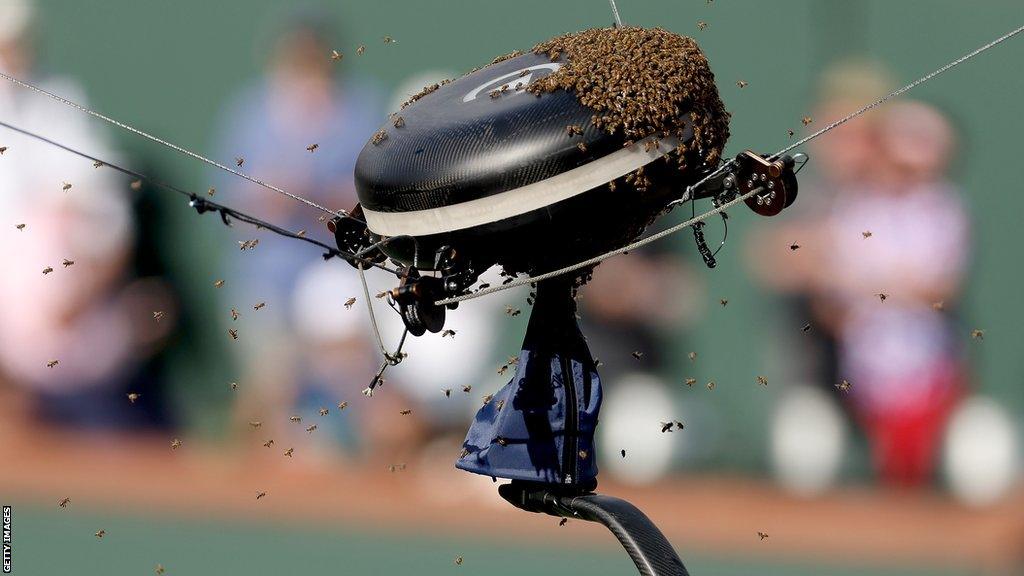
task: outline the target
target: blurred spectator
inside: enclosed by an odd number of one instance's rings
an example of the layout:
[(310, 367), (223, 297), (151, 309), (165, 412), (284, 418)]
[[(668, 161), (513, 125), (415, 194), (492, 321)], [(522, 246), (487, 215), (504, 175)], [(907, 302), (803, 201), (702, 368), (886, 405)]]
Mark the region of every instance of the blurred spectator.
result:
[[(2, 145), (8, 147), (0, 166), (0, 213), (6, 215), (0, 257), (7, 268), (0, 290), (0, 377), (28, 393), (37, 414), (70, 426), (103, 427), (141, 424), (147, 413), (133, 409), (125, 396), (136, 373), (175, 320), (166, 292), (158, 281), (128, 284), (135, 231), (126, 181), (113, 172), (29, 138), (5, 131)], [(3, 119), (99, 157), (115, 160), (105, 139), (80, 112), (6, 82), (0, 86), (0, 109)], [(44, 75), (35, 68), (32, 37), (34, 6), (25, 0), (0, 2), (0, 69), (77, 102), (86, 102), (80, 87), (70, 79)], [(153, 322), (153, 310), (162, 310), (167, 318), (161, 323)], [(144, 398), (150, 392), (139, 388)], [(26, 224), (19, 231), (14, 224)]]
[(912, 486), (923, 484), (932, 472), (946, 419), (965, 388), (965, 368), (959, 344), (962, 340), (951, 317), (966, 275), (969, 251), (968, 217), (956, 187), (945, 178), (955, 147), (955, 132), (942, 114), (925, 103), (905, 101), (887, 106), (849, 131), (838, 130), (833, 141), (818, 147), (824, 182), (831, 187), (830, 207), (823, 213), (781, 226), (760, 242), (755, 265), (763, 280), (780, 290), (804, 294), (809, 300), (814, 326), (829, 333), (838, 343), (839, 379), (852, 383), (848, 397), (855, 419), (867, 434), (876, 470), (885, 483)]

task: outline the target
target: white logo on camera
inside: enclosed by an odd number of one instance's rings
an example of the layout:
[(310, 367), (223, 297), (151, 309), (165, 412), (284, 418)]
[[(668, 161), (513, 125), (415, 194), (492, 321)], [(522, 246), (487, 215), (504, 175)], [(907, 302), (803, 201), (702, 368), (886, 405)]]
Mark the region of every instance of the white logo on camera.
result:
[[(513, 86), (521, 82), (524, 88), (530, 84), (533, 78), (535, 71), (544, 70), (557, 71), (563, 64), (555, 62), (532, 66), (515, 71), (489, 81), (479, 86), (465, 95), (463, 99), (464, 103), (474, 100), (486, 89), (491, 88), (495, 90), (506, 84)], [(510, 91), (510, 95), (520, 94), (524, 90)]]

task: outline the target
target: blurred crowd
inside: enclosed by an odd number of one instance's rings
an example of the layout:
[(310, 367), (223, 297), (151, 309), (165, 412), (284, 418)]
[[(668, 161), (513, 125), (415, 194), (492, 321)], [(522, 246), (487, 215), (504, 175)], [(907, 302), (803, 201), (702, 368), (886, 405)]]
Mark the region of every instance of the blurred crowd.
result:
[[(749, 276), (783, 304), (801, 338), (782, 338), (789, 372), (768, 433), (773, 469), (782, 484), (809, 494), (837, 483), (857, 437), (866, 444), (872, 477), (885, 484), (921, 488), (935, 479), (940, 460), (973, 450), (948, 432), (962, 429), (969, 440), (983, 426), (985, 443), (1002, 443), (988, 462), (949, 465), (969, 497), (982, 501), (1007, 489), (1014, 476), (1015, 432), (997, 405), (974, 398), (958, 300), (970, 278), (971, 218), (952, 173), (959, 137), (947, 114), (924, 102), (901, 100), (815, 141), (793, 214), (762, 225), (749, 236)], [(186, 336), (179, 311), (189, 306), (170, 273), (140, 265), (139, 253), (151, 229), (140, 225), (140, 196), (156, 193), (90, 163), (19, 136), (3, 134), (6, 153), (0, 166), (0, 210), (7, 228), (0, 233), (0, 259), (8, 270), (0, 284), (0, 399), (0, 416), (74, 429), (174, 429), (180, 426), (161, 357)], [(500, 369), (517, 350), (525, 323), (505, 317), (505, 305), (524, 307), (525, 293), (507, 292), (450, 314), (453, 336), (429, 335), (408, 343), (409, 360), (386, 374), (382, 392), (343, 418), (317, 419), (322, 409), (334, 414), (360, 399), (381, 358), (355, 270), (289, 241), (238, 226), (223, 245), (225, 286), (216, 292), (224, 331), (237, 330), (238, 339), (225, 347), (237, 361), (226, 402), (232, 415), (228, 437), (245, 450), (244, 433), (257, 421), (269, 439), (303, 438), (308, 459), (339, 458), (375, 464), (382, 453), (392, 462), (440, 449), (452, 461), (473, 412), (509, 376)], [(212, 149), (214, 157), (334, 210), (356, 204), (353, 170), (357, 153), (389, 111), (384, 107), (447, 75), (439, 70), (411, 80), (389, 99), (372, 84), (340, 76), (329, 57), (338, 33), (324, 14), (302, 11), (281, 25), (263, 74), (225, 104)], [(641, 441), (659, 432), (648, 426), (651, 411), (675, 402), (670, 356), (686, 354), (680, 341), (671, 349), (662, 344), (670, 333), (688, 332), (706, 308), (700, 261), (664, 247), (604, 262), (581, 298), (583, 325), (607, 388), (601, 440), (606, 473), (622, 481), (651, 482), (673, 471), (682, 448), (674, 443)], [(6, 82), (0, 86), (0, 117), (102, 158), (121, 161), (102, 131), (83, 114)], [(46, 74), (33, 62), (33, 6), (26, 1), (0, 4), (0, 69), (79, 103), (88, 101), (75, 81)], [(322, 234), (324, 223), (308, 207), (225, 173), (209, 174), (216, 199), (291, 230)], [(831, 67), (822, 80), (814, 119), (824, 125), (890, 89), (886, 71), (861, 61)], [(375, 294), (390, 286), (387, 276), (369, 273), (371, 303), (378, 308), (383, 346), (394, 348), (402, 325)], [(635, 446), (627, 467), (617, 455), (623, 441)], [(237, 242), (259, 237), (259, 248), (239, 254)], [(644, 351), (644, 363), (631, 362), (623, 351)], [(668, 285), (680, 293), (668, 303), (660, 296)], [(991, 473), (980, 481), (973, 476), (981, 466)], [(317, 434), (306, 433), (307, 421), (318, 425)]]

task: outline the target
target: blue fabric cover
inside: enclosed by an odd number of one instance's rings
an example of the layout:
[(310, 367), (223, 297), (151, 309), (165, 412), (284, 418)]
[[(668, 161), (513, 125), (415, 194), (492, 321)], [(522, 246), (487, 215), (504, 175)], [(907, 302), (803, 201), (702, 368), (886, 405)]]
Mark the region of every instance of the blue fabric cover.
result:
[(479, 410), (463, 444), (464, 452), (455, 465), (460, 469), (488, 476), (549, 483), (586, 484), (595, 480), (597, 473), (594, 445), (594, 434), (601, 402), (600, 381), (591, 356), (576, 321), (571, 284), (546, 285), (551, 280), (541, 283), (514, 377)]

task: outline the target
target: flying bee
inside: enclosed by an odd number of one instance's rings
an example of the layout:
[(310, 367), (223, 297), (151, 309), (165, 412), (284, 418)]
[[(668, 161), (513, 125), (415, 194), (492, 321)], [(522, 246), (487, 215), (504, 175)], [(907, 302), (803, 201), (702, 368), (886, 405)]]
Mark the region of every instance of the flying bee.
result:
[(410, 409), (405, 409), (400, 411), (400, 415), (408, 415), (412, 414), (413, 411)]
[(801, 332), (808, 333), (812, 328), (812, 327), (811, 323), (805, 323), (801, 328)]
[(707, 383), (706, 387), (707, 387), (709, 391), (713, 391), (716, 387), (716, 383), (712, 380)]
[(445, 388), (441, 390), (444, 395), (446, 398), (450, 398), (451, 394), (451, 389), (449, 388)]
[(932, 304), (932, 308), (937, 311), (941, 311), (944, 310), (944, 301), (937, 301)]
[(161, 575), (165, 573), (165, 569), (164, 568), (161, 564), (157, 564), (156, 569), (155, 567), (155, 572), (157, 575)]
[(626, 451), (627, 450), (623, 449), (621, 450), (620, 451), (621, 457), (624, 458), (626, 457)]
[(289, 418), (291, 422), (296, 423), (302, 422), (301, 421), (301, 416), (295, 415), (294, 415)]
[(464, 393), (470, 393), (472, 389), (472, 385), (467, 385), (462, 388), (462, 389)]
[(661, 422), (661, 432), (663, 433), (672, 432), (673, 430), (673, 422)]
[(46, 364), (48, 368), (52, 368), (58, 365), (59, 364), (59, 360), (54, 359), (56, 360), (51, 360), (46, 363), (48, 364)]
[(695, 362), (695, 361), (697, 357), (697, 353), (692, 351), (688, 354), (688, 356), (691, 361)]
[(493, 394), (486, 394), (482, 399), (482, 404), (485, 405), (489, 404), (493, 398)]
[(62, 185), (62, 190), (65, 192), (69, 191), (72, 187), (72, 184), (71, 184), (67, 182), (63, 182)]
[(52, 267), (48, 266), (47, 267), (43, 269), (42, 273), (45, 275), (52, 273), (54, 269)]
[(359, 55), (363, 55), (366, 49), (365, 45), (359, 45), (356, 51), (358, 56)]
[(135, 392), (131, 392), (126, 395), (130, 403), (133, 404), (138, 400), (141, 398), (141, 394)]
[(375, 295), (375, 298), (380, 299), (382, 299), (386, 297), (388, 293), (388, 291), (381, 291)]
[(403, 117), (399, 116), (397, 116), (394, 120), (392, 125), (396, 128), (401, 128), (405, 126), (405, 121)]
[(729, 300), (722, 298), (724, 299), (720, 299), (720, 305), (724, 307), (728, 305)]
[(258, 492), (256, 496), (256, 499), (259, 500), (263, 498), (267, 495), (267, 492), (263, 491), (259, 492)]
[(834, 386), (839, 390), (844, 393), (849, 392), (852, 388), (852, 384), (848, 381), (844, 379), (839, 383)]
[(696, 383), (696, 379), (691, 377), (687, 377), (684, 382), (687, 386), (691, 387)]
[(232, 340), (237, 340), (238, 338), (238, 330), (236, 329), (230, 329), (229, 328), (228, 333)]
[(788, 137), (791, 138), (795, 135), (795, 133), (792, 129), (788, 129), (787, 132)]
[(306, 432), (311, 434), (314, 431), (318, 429), (318, 427), (316, 424), (312, 424), (306, 428)]
[(137, 191), (141, 190), (142, 186), (142, 180), (140, 179), (135, 179), (137, 180), (133, 180), (130, 184), (130, 189), (133, 191)]
[(767, 533), (762, 532), (758, 531), (757, 533), (759, 537), (762, 541), (768, 538), (769, 537)]
[(630, 354), (637, 360), (641, 360), (644, 354), (642, 351), (634, 351)]
[(241, 242), (238, 242), (240, 246), (240, 250), (242, 251), (255, 249), (259, 243), (259, 239), (252, 239)]
[(506, 306), (506, 311), (505, 309), (506, 314), (512, 317), (518, 316), (521, 312), (521, 310), (513, 308), (512, 306)]
[(22, 223), (21, 224), (17, 224), (16, 227), (19, 231), (23, 230), (26, 228), (26, 224)]
[(235, 160), (237, 166), (240, 167), (244, 164), (245, 160), (243, 157), (236, 157)]
[(332, 50), (331, 53), (331, 60), (334, 61), (341, 61), (343, 58), (343, 54), (336, 50)]
[(348, 402), (346, 401), (341, 401), (337, 406), (339, 411), (341, 411), (348, 407)]
[(746, 87), (750, 84), (749, 83), (743, 80), (738, 80), (736, 83), (738, 87), (742, 89)]
[(260, 302), (256, 304), (253, 307), (255, 311), (259, 311), (260, 310), (266, 306), (266, 302)]
[(171, 443), (170, 446), (172, 450), (176, 450), (177, 448), (181, 447), (182, 443), (181, 439), (174, 438)]
[(802, 117), (801, 121), (804, 126), (810, 125), (813, 121), (811, 117), (809, 116), (806, 116)]
[(871, 231), (867, 230), (862, 232), (862, 237), (865, 239), (869, 238), (873, 236), (873, 234)]
[(464, 560), (462, 555), (457, 555), (454, 561), (455, 564), (460, 566), (462, 565)]
[(306, 147), (306, 150), (312, 153), (313, 152), (319, 148), (319, 144), (318, 143), (314, 143), (309, 145)]
[(8, 147), (7, 146), (3, 146), (1, 147), (0, 148), (0, 155), (3, 155), (8, 149)]
[(798, 244), (794, 242), (789, 247), (791, 251), (795, 251), (799, 249), (801, 246)]
[(293, 457), (294, 449), (295, 448), (288, 448), (288, 449), (284, 451), (284, 455), (287, 457)]
[(401, 471), (406, 469), (406, 464), (402, 463), (398, 464), (392, 464), (388, 466), (388, 470), (393, 473), (397, 471)]
[(218, 280), (214, 282), (215, 289), (216, 288), (220, 288), (224, 286), (225, 282), (224, 280)]
[(233, 391), (238, 389), (238, 385), (237, 382), (231, 382), (230, 385), (231, 390), (233, 390)]
[(881, 302), (883, 302), (888, 298), (888, 294), (879, 292), (881, 293), (879, 293), (875, 294), (877, 295)]
[(500, 366), (497, 371), (497, 374), (501, 376), (506, 374), (509, 368), (510, 367), (506, 364)]
[(325, 416), (329, 414), (329, 409), (325, 407), (321, 407), (319, 410), (319, 415), (321, 416)]
[(356, 303), (356, 299), (355, 297), (351, 297), (345, 301), (344, 305), (346, 309), (351, 309), (351, 307)]
[(758, 384), (759, 384), (766, 387), (768, 385), (768, 381), (766, 377), (759, 375), (758, 377), (757, 375), (757, 380)]
[(978, 329), (973, 329), (971, 332), (971, 336), (973, 339), (980, 340), (984, 340), (984, 330)]
[(261, 421), (251, 421), (248, 423), (252, 428), (256, 429), (261, 427), (262, 423)]
[(567, 524), (568, 520), (568, 518), (564, 517), (562, 517), (559, 522), (559, 527), (565, 526)]
[(101, 539), (105, 536), (106, 532), (104, 529), (101, 529), (96, 532), (95, 531), (95, 536), (100, 539)]
[(270, 439), (264, 443), (262, 445), (268, 448), (272, 447), (274, 443), (274, 439)]
[(451, 329), (447, 329), (442, 332), (442, 337), (450, 337), (454, 338), (455, 334), (456, 336), (456, 331)]
[(240, 315), (236, 308), (232, 307), (230, 311), (231, 316), (233, 321), (237, 321)]
[(71, 499), (68, 497), (64, 497), (59, 503), (59, 507), (63, 508), (67, 508), (70, 503)]
[(697, 26), (700, 31), (702, 31), (706, 29), (708, 25), (708, 23), (702, 20), (697, 21)]
[(211, 186), (208, 190), (207, 194), (211, 197), (215, 195), (216, 191), (216, 189), (215, 188)]

